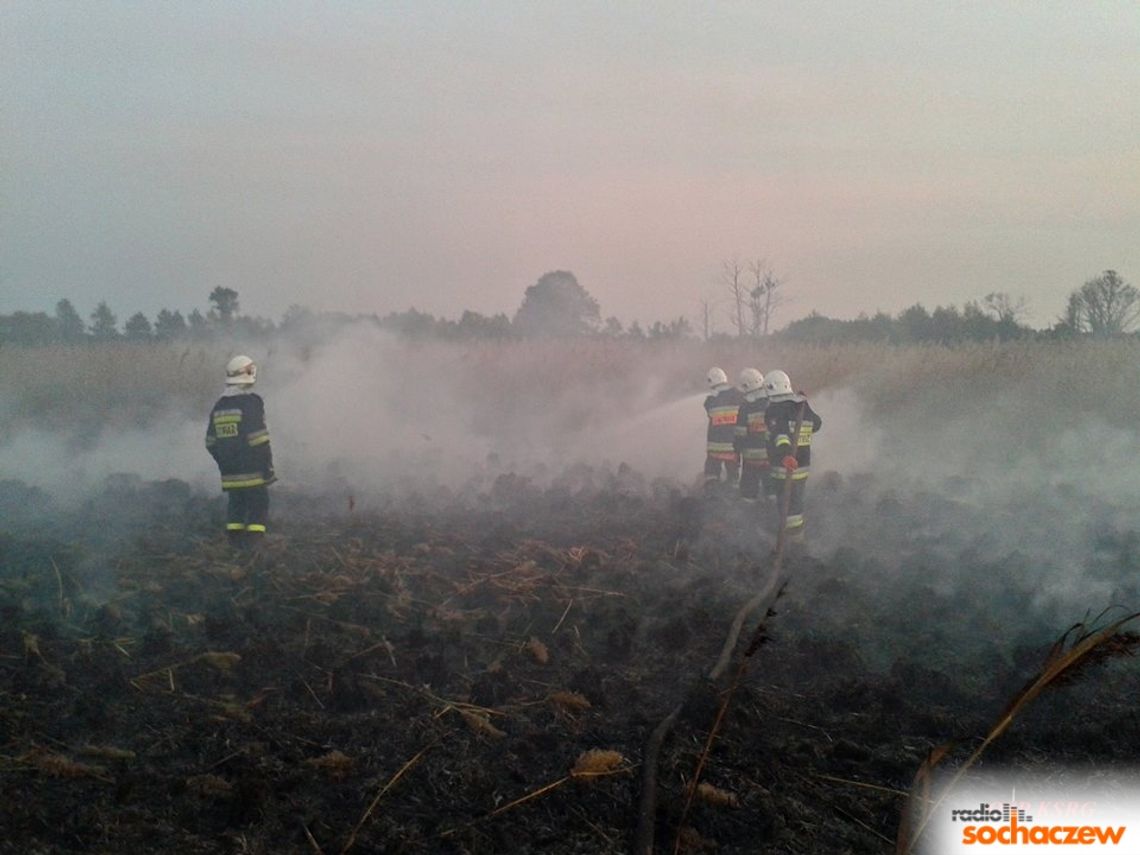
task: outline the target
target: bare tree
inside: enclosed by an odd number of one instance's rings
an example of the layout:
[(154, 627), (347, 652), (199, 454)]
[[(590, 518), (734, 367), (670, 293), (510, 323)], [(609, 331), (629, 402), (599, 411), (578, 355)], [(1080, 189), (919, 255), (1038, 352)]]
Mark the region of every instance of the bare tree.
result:
[(712, 333), (711, 308), (711, 300), (704, 296), (699, 302), (701, 317), (703, 340), (707, 342), (710, 338)]
[(1128, 332), (1140, 317), (1140, 291), (1128, 283), (1114, 270), (1106, 270), (1099, 276), (1086, 282), (1082, 287), (1070, 294), (1066, 311), (1065, 320), (1077, 331), (1086, 331), (1098, 336), (1107, 337)]
[(745, 307), (747, 300), (747, 287), (743, 279), (744, 271), (738, 259), (722, 262), (721, 281), (727, 288), (732, 298), (735, 312), (734, 318), (738, 337), (744, 337), (747, 331), (747, 326), (745, 316)]
[(752, 278), (752, 285), (748, 293), (751, 318), (751, 332), (753, 336), (768, 335), (773, 312), (782, 302), (782, 294), (776, 293), (783, 283), (774, 276), (766, 262), (761, 258), (749, 263), (748, 270)]
[(991, 292), (983, 298), (983, 305), (987, 311), (991, 313), (998, 322), (1008, 324), (1017, 324), (1028, 314), (1027, 300), (1022, 296), (1014, 297), (1006, 292)]

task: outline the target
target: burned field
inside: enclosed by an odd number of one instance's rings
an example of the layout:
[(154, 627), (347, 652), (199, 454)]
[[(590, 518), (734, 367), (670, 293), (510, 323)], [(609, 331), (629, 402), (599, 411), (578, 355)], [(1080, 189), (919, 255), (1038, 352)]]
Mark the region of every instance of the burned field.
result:
[[(725, 687), (703, 678), (720, 653), (733, 615), (767, 580), (771, 540), (750, 526), (735, 503), (705, 500), (630, 472), (580, 469), (541, 486), (509, 473), (462, 490), (369, 500), (275, 492), (274, 533), (261, 552), (235, 551), (217, 535), (220, 503), (179, 483), (117, 480), (80, 508), (60, 509), (45, 494), (9, 481), (0, 492), (6, 521), (0, 539), (0, 817), (5, 851), (619, 853), (634, 847), (647, 738), (673, 707), (681, 709), (659, 758), (655, 828), (658, 851), (881, 853), (892, 851), (905, 792), (930, 748), (953, 738), (974, 745), (1066, 626), (1112, 603), (1136, 603), (1140, 538), (1107, 506), (1090, 532), (1077, 590), (1042, 596), (1067, 570), (1048, 575), (1037, 556), (974, 536), (998, 513), (1016, 523), (1025, 501), (994, 509), (948, 493), (892, 493), (868, 478), (818, 477), (810, 489), (814, 547), (785, 561), (786, 584), (699, 776), (703, 785), (686, 809), (687, 794)], [(1081, 762), (1115, 763), (1140, 746), (1137, 666), (1120, 656), (1044, 693), (986, 756), (986, 762), (1036, 769)], [(1065, 506), (1071, 494), (1034, 497), (1033, 502)]]

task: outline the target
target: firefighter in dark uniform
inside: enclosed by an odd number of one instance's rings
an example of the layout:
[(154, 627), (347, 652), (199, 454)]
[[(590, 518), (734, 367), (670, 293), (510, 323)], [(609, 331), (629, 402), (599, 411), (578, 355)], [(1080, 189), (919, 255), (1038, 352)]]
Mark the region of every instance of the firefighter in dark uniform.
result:
[(738, 387), (744, 398), (738, 410), (735, 431), (735, 447), (741, 458), (740, 496), (747, 502), (757, 502), (760, 497), (771, 493), (765, 414), (768, 402), (763, 375), (756, 368), (746, 368), (740, 373)]
[(226, 368), (226, 390), (213, 406), (208, 423), (205, 444), (219, 467), (222, 488), (228, 496), (228, 512), (226, 530), (232, 542), (239, 543), (246, 537), (260, 538), (266, 532), (269, 503), (268, 485), (275, 481), (269, 433), (266, 425), (263, 399), (251, 389), (256, 380), (257, 366), (245, 355), (232, 358)]
[[(768, 400), (765, 416), (771, 477), (776, 490), (778, 515), (786, 480), (791, 479), (791, 493), (787, 519), (785, 524), (787, 535), (797, 540), (802, 538), (804, 523), (804, 494), (810, 469), (812, 437), (821, 430), (822, 419), (814, 411), (804, 396), (793, 392), (791, 381), (785, 372), (778, 370), (767, 373), (765, 384)], [(792, 453), (795, 426), (800, 422), (800, 433), (794, 456)]]
[(726, 373), (718, 366), (708, 370), (707, 379), (710, 392), (704, 403), (708, 420), (705, 471), (705, 490), (712, 490), (722, 479), (730, 485), (735, 485), (739, 472), (739, 457), (734, 445), (737, 412), (742, 401), (740, 392), (729, 384)]

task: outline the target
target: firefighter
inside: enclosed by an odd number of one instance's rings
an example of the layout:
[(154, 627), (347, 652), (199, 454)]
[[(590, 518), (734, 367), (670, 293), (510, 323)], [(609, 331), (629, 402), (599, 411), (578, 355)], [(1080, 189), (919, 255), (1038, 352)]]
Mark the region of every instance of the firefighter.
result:
[(770, 493), (769, 464), (767, 446), (767, 431), (765, 416), (768, 401), (763, 376), (756, 368), (746, 368), (739, 374), (738, 387), (744, 399), (738, 410), (735, 429), (735, 447), (741, 458), (740, 495), (745, 501), (755, 502), (761, 497), (761, 490), (766, 495)]
[[(802, 539), (804, 524), (804, 493), (810, 468), (812, 437), (820, 430), (822, 422), (803, 395), (794, 392), (788, 375), (782, 370), (768, 372), (765, 381), (768, 403), (765, 413), (770, 474), (777, 495), (777, 515), (781, 512), (782, 498), (786, 482), (791, 480), (791, 493), (785, 525), (787, 534), (795, 540)], [(800, 424), (799, 438), (793, 455), (794, 434), (797, 423)]]
[(226, 367), (226, 389), (212, 408), (204, 443), (219, 467), (222, 488), (228, 496), (227, 533), (232, 543), (239, 544), (249, 538), (259, 541), (266, 531), (269, 503), (268, 485), (275, 481), (269, 432), (266, 425), (263, 399), (251, 389), (256, 380), (257, 366), (248, 356), (240, 355), (230, 360)]
[(739, 457), (734, 446), (734, 436), (737, 413), (742, 400), (740, 392), (729, 384), (726, 373), (720, 367), (712, 367), (707, 374), (709, 394), (703, 403), (708, 417), (705, 481), (706, 490), (710, 490), (723, 480), (731, 485), (735, 485), (739, 472)]

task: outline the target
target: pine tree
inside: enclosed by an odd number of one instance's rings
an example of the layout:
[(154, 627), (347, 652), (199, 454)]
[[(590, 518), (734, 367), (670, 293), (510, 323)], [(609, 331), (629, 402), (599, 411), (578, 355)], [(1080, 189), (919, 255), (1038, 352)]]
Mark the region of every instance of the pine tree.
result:
[(90, 327), (91, 334), (95, 339), (104, 341), (118, 338), (117, 323), (117, 318), (105, 302), (101, 301), (92, 313), (90, 317), (91, 322)]
[(142, 312), (137, 312), (126, 321), (124, 328), (124, 333), (126, 338), (132, 341), (149, 341), (152, 337), (152, 327), (150, 322)]
[(57, 302), (55, 312), (55, 319), (58, 335), (61, 341), (71, 343), (80, 341), (84, 338), (86, 333), (84, 324), (79, 314), (69, 300), (65, 298)]
[(154, 329), (155, 337), (161, 340), (171, 340), (185, 335), (187, 328), (186, 322), (180, 311), (176, 310), (172, 312), (164, 308), (157, 313)]

